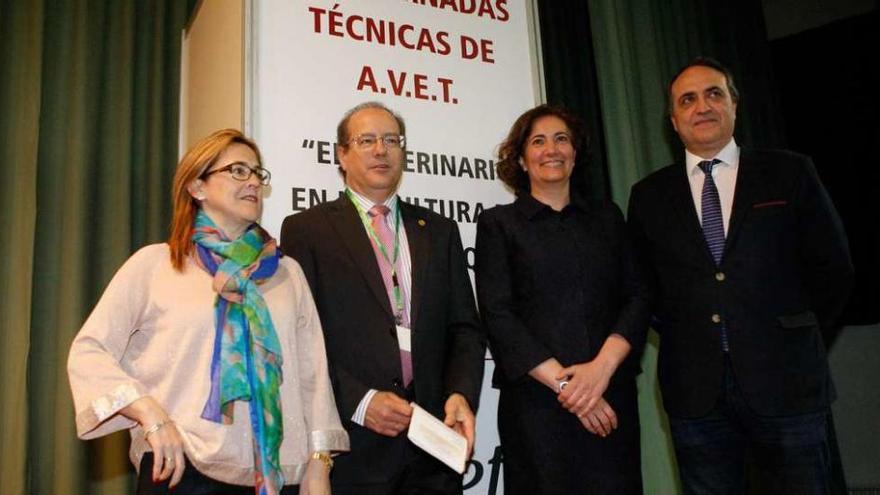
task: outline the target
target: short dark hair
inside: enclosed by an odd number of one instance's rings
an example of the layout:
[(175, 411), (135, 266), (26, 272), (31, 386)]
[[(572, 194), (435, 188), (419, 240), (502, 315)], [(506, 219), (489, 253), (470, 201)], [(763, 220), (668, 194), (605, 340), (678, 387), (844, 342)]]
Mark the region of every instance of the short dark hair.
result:
[[(395, 120), (399, 128), (400, 134), (405, 136), (405, 123), (402, 117), (382, 103), (374, 101), (369, 101), (357, 105), (347, 111), (337, 125), (337, 147), (344, 149), (348, 148), (351, 137), (349, 134), (348, 125), (351, 118), (354, 114), (362, 110), (369, 109), (378, 109), (383, 110), (390, 114)], [(346, 174), (345, 170), (340, 165), (338, 170), (344, 179)]]
[(676, 73), (670, 80), (667, 87), (667, 111), (671, 116), (674, 104), (672, 94), (672, 87), (676, 80), (688, 69), (692, 67), (706, 67), (717, 71), (723, 74), (725, 78), (728, 92), (733, 102), (738, 103), (740, 96), (739, 91), (736, 87), (732, 71), (727, 67), (715, 59), (707, 56), (698, 56), (679, 69)]
[[(554, 105), (542, 104), (527, 111), (517, 118), (504, 141), (499, 145), (498, 154), (497, 172), (500, 179), (518, 195), (529, 192), (530, 184), (528, 176), (519, 163), (522, 157), (526, 142), (532, 130), (534, 122), (540, 118), (548, 116), (557, 117), (565, 123), (571, 135), (572, 143), (578, 155), (584, 155), (579, 151), (586, 146), (583, 125), (580, 120), (563, 107)], [(572, 174), (573, 179), (579, 172), (579, 160), (577, 160)]]

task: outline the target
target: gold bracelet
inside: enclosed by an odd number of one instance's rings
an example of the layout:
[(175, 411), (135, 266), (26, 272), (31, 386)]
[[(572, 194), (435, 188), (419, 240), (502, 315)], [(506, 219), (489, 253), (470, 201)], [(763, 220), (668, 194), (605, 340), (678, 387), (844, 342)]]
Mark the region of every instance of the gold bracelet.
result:
[(171, 419), (167, 420), (160, 421), (154, 424), (145, 430), (143, 436), (146, 441), (149, 435), (155, 433), (160, 429), (168, 424), (172, 423)]
[(328, 470), (332, 470), (334, 463), (332, 457), (328, 454), (324, 452), (314, 452), (310, 458), (321, 461), (325, 465)]

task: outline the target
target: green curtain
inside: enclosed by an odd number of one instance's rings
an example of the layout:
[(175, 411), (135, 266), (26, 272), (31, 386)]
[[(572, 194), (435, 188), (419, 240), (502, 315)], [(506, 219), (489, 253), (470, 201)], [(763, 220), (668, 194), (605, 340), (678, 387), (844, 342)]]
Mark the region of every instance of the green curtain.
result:
[[(562, 105), (582, 119), (585, 127), (585, 145), (576, 156), (582, 175), (572, 177), (573, 186), (577, 186), (592, 199), (609, 199), (609, 191), (602, 109), (599, 100), (595, 59), (591, 43), (592, 35), (589, 19), (588, 5), (581, 0), (555, 0), (537, 3), (540, 32), (542, 63), (546, 85), (546, 103)], [(578, 50), (570, 50), (571, 46), (578, 46)]]
[[(0, 183), (0, 219), (0, 245), (3, 276), (0, 291), (0, 409), (0, 436), (4, 445), (0, 452), (0, 487), (11, 487), (10, 493), (23, 493), (27, 444), (26, 378), (30, 328), (31, 278), (33, 263), (34, 228), (36, 215), (36, 167), (40, 80), (42, 67), (39, 61), (42, 48), (40, 41), (42, 6), (35, 1), (29, 8), (19, 4), (9, 4), (4, 0), (0, 5), (0, 32), (4, 33), (4, 46), (0, 53), (0, 162), (2, 173)], [(33, 33), (30, 40), (26, 33)]]
[(589, 6), (606, 142), (612, 197), (625, 208), (631, 185), (649, 173), (673, 162), (682, 152), (682, 146), (668, 121), (666, 109), (666, 86), (670, 77), (683, 65), (698, 55), (712, 56), (732, 69), (742, 96), (738, 106), (736, 137), (739, 144), (776, 147), (784, 145), (784, 127), (773, 76), (770, 46), (767, 40), (760, 0), (589, 0)]
[(119, 434), (88, 443), (77, 440), (66, 369), (69, 344), (115, 270), (137, 247), (166, 238), (170, 209), (170, 179), (177, 160), (181, 32), (194, 3), (171, 0), (116, 1), (112, 0), (1, 0), (0, 27), (5, 45), (0, 54), (0, 91), (3, 180), (0, 184), (4, 281), (0, 294), (0, 320), (4, 334), (0, 342), (0, 397), (4, 406), (0, 410), (0, 485), (4, 494), (45, 493), (131, 493), (132, 476), (127, 457), (127, 435)]
[[(590, 0), (589, 5), (594, 36), (593, 40), (599, 77), (600, 97), (602, 103), (612, 197), (625, 209), (627, 204), (631, 185), (652, 171), (673, 161), (673, 147), (678, 145), (671, 140), (667, 121), (665, 91), (666, 77), (688, 59), (680, 53), (687, 50), (688, 41), (678, 38), (675, 19), (667, 13), (688, 0), (650, 1), (636, 1)], [(685, 45), (684, 51), (677, 45)]]

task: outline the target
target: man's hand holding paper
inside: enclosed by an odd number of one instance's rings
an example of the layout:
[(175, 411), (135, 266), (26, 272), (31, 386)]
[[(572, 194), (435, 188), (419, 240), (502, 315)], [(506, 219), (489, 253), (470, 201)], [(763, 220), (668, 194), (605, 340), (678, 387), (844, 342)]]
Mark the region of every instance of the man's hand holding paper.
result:
[(408, 433), (409, 440), (419, 447), (459, 473), (464, 473), (466, 462), (472, 450), (474, 426), (474, 419), (469, 407), (462, 397), (465, 410), (453, 400), (451, 408), (448, 400), (446, 410), (447, 418), (453, 425), (470, 434), (470, 438), (457, 432), (416, 404), (412, 403), (413, 410)]

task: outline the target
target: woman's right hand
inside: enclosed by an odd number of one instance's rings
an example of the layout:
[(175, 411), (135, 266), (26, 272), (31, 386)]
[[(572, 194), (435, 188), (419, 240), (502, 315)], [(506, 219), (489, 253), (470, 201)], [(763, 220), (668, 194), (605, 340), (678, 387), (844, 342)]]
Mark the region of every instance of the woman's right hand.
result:
[(153, 465), (152, 478), (154, 482), (164, 481), (170, 477), (169, 487), (175, 487), (182, 478), (185, 466), (185, 460), (182, 437), (166, 412), (157, 401), (150, 396), (143, 396), (119, 411), (121, 414), (138, 422), (141, 426), (145, 433), (145, 437), (151, 448), (153, 455)]
[(586, 413), (578, 416), (584, 427), (592, 433), (600, 436), (605, 437), (618, 427), (618, 420), (615, 412), (604, 398), (600, 398), (593, 409)]

